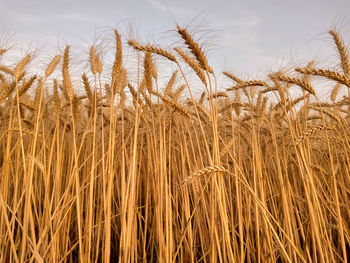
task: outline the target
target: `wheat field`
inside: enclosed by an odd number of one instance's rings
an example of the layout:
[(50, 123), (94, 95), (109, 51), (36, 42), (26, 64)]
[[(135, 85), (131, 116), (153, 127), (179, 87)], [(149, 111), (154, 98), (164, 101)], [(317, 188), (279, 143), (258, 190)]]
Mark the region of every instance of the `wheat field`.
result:
[[(6, 60), (7, 49), (0, 47), (0, 237), (0, 262), (348, 262), (350, 251), (350, 67), (348, 49), (337, 30), (329, 30), (338, 59), (336, 68), (325, 68), (313, 61), (290, 71), (272, 72), (262, 80), (240, 78), (232, 72), (216, 73), (208, 61), (202, 47), (185, 28), (177, 26), (178, 47), (164, 48), (157, 44), (146, 44), (134, 39), (124, 39), (116, 29), (114, 35), (113, 64), (104, 63), (98, 48), (93, 45), (86, 57), (90, 62), (83, 72), (72, 71), (70, 55), (75, 52), (68, 46), (48, 64), (41, 74), (31, 74), (30, 68), (39, 64), (30, 52), (14, 65)], [(136, 75), (126, 69), (125, 49), (134, 55)], [(160, 74), (168, 66), (173, 70), (166, 81), (162, 81)], [(219, 75), (232, 83), (224, 88), (217, 79)], [(326, 88), (330, 96), (322, 97), (317, 94)]]

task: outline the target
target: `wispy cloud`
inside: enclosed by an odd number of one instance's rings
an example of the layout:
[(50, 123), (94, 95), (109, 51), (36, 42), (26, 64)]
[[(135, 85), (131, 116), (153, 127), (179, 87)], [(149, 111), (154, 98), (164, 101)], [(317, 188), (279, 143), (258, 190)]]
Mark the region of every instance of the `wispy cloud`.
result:
[(96, 21), (94, 18), (89, 15), (85, 13), (61, 13), (63, 14), (58, 14), (56, 17), (59, 19), (66, 21), (82, 22), (92, 24)]
[(40, 17), (34, 15), (29, 13), (22, 12), (22, 11), (11, 8), (4, 6), (3, 5), (0, 9), (0, 13), (1, 17), (5, 20), (2, 21), (6, 21), (7, 20), (3, 18), (5, 17), (9, 17), (11, 20), (12, 21), (16, 21), (17, 24), (33, 24), (38, 23), (41, 21)]
[(187, 20), (192, 19), (198, 16), (203, 10), (196, 8), (192, 8), (191, 6), (177, 3), (168, 1), (168, 2), (156, 0), (146, 0), (147, 3), (154, 8), (163, 13), (174, 16), (175, 19), (180, 19), (187, 18)]
[(145, 1), (153, 7), (162, 12), (168, 12), (168, 10), (167, 6), (166, 6), (162, 3), (155, 0), (147, 0)]

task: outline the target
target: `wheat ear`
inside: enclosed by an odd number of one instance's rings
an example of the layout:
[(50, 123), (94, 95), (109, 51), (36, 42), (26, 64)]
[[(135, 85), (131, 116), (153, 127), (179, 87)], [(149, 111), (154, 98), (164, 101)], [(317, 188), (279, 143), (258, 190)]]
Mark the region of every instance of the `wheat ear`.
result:
[(57, 66), (60, 60), (60, 55), (56, 55), (51, 61), (47, 67), (46, 71), (45, 72), (45, 79), (47, 79), (53, 72)]
[(61, 109), (61, 105), (58, 91), (58, 83), (57, 79), (54, 79), (54, 103), (56, 115), (58, 117), (60, 113)]
[(128, 43), (131, 46), (135, 49), (139, 51), (149, 51), (156, 54), (160, 55), (176, 63), (177, 63), (176, 57), (173, 54), (166, 50), (150, 45), (143, 46), (138, 43), (137, 41), (133, 40), (129, 40)]
[(180, 35), (185, 41), (185, 43), (194, 55), (199, 63), (199, 64), (203, 70), (205, 70), (211, 73), (213, 73), (213, 69), (209, 66), (207, 59), (203, 51), (200, 47), (197, 42), (195, 42), (191, 36), (187, 31), (186, 29), (182, 28), (179, 26), (177, 26), (177, 30)]
[(183, 51), (179, 48), (174, 48), (174, 49), (182, 58), (195, 72), (200, 79), (202, 81), (205, 86), (207, 86), (207, 82), (205, 74), (203, 70), (200, 66), (200, 64), (191, 58)]
[(68, 96), (70, 100), (73, 99), (74, 95), (73, 87), (72, 85), (70, 76), (69, 71), (69, 53), (70, 47), (68, 44), (65, 49), (64, 55), (62, 68), (63, 84), (63, 89), (64, 91)]
[(244, 81), (240, 79), (231, 73), (226, 71), (224, 71), (223, 74), (232, 80), (238, 83), (243, 83)]
[(190, 119), (190, 115), (188, 111), (183, 107), (170, 99), (169, 99), (165, 97), (159, 93), (155, 92), (152, 93), (157, 96), (163, 100), (164, 102), (172, 107), (184, 116), (189, 119)]
[(164, 96), (170, 95), (172, 91), (172, 89), (176, 80), (177, 74), (178, 74), (178, 70), (175, 70), (172, 74), (165, 88), (164, 92)]
[(295, 84), (299, 86), (304, 90), (312, 94), (313, 95), (315, 95), (315, 91), (309, 83), (304, 81), (297, 78), (290, 77), (285, 75), (281, 73), (278, 73), (274, 75), (278, 80), (286, 82), (291, 84)]
[(341, 83), (347, 86), (348, 87), (350, 87), (350, 82), (349, 78), (337, 72), (329, 70), (321, 69), (311, 69), (299, 68), (295, 68), (296, 71), (301, 73), (314, 75), (326, 77), (327, 78)]
[(345, 75), (345, 76), (350, 77), (350, 66), (348, 50), (346, 48), (343, 41), (338, 33), (339, 32), (333, 31), (335, 30), (330, 30), (329, 32), (332, 36), (337, 47), (339, 53), (341, 64), (341, 66)]
[(341, 83), (337, 83), (332, 90), (331, 95), (331, 101), (334, 102), (335, 102), (337, 96), (342, 84)]
[(320, 131), (327, 130), (332, 130), (335, 128), (328, 124), (321, 124), (323, 125), (319, 125), (310, 129), (305, 132), (296, 140), (296, 144), (298, 144), (304, 140), (306, 138), (315, 134), (316, 133)]
[(252, 81), (247, 81), (238, 83), (237, 85), (231, 88), (226, 89), (229, 91), (232, 90), (235, 90), (248, 87), (257, 86), (264, 86), (268, 87), (268, 85), (265, 81), (257, 80), (250, 80)]
[(5, 66), (1, 65), (0, 66), (0, 71), (1, 71), (12, 76), (14, 75), (14, 71), (11, 69)]
[(180, 181), (180, 185), (184, 186), (191, 182), (191, 181), (195, 179), (203, 176), (207, 174), (211, 174), (217, 172), (226, 172), (227, 170), (225, 167), (221, 166), (211, 166), (204, 168), (188, 176), (181, 182)]
[(29, 54), (25, 56), (16, 66), (14, 71), (14, 75), (15, 79), (17, 79), (18, 80), (20, 75), (23, 74), (24, 69), (29, 62), (30, 62), (31, 58), (31, 57)]
[(19, 96), (22, 96), (31, 86), (37, 77), (35, 74), (34, 76), (32, 76), (29, 80), (24, 82), (24, 80), (22, 86), (19, 91)]
[(93, 92), (92, 91), (88, 78), (86, 74), (87, 73), (83, 73), (82, 75), (83, 85), (84, 83), (84, 88), (86, 92), (88, 98), (92, 106), (93, 104), (94, 106), (94, 101), (95, 101)]

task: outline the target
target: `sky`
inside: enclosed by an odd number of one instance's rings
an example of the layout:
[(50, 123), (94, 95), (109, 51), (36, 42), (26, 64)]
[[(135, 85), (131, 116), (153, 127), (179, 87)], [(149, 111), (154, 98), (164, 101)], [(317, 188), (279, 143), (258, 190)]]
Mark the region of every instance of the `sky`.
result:
[(155, 43), (167, 47), (173, 47), (178, 44), (175, 29), (177, 24), (187, 28), (202, 45), (208, 55), (210, 64), (218, 71), (229, 70), (241, 75), (255, 75), (285, 66), (305, 63), (312, 59), (328, 61), (329, 57), (337, 61), (336, 52), (327, 31), (335, 27), (340, 31), (346, 43), (350, 44), (350, 0), (251, 0), (239, 1), (219, 0), (215, 1), (205, 0), (146, 0), (142, 1), (132, 0), (125, 1), (113, 0), (62, 0), (58, 1), (46, 0), (0, 0), (0, 34), (12, 35), (11, 40), (20, 45), (26, 45), (56, 48), (69, 44), (78, 46), (91, 44), (99, 38), (108, 36), (113, 37), (113, 28), (117, 28), (122, 34), (124, 38), (137, 37), (139, 41)]

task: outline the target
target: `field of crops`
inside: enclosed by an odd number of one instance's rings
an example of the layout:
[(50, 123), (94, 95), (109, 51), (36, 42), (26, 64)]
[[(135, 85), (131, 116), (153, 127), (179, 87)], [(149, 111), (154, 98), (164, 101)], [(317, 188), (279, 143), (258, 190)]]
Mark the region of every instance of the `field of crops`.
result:
[[(338, 59), (336, 67), (328, 68), (313, 61), (292, 70), (272, 72), (262, 80), (246, 79), (231, 72), (215, 72), (208, 61), (202, 47), (186, 29), (177, 26), (178, 44), (176, 48), (162, 48), (161, 44), (147, 44), (135, 39), (125, 39), (115, 29), (115, 49), (109, 51), (114, 57), (114, 64), (104, 63), (99, 48), (93, 45), (86, 57), (91, 63), (81, 72), (71, 70), (71, 56), (75, 51), (68, 46), (47, 65), (41, 74), (32, 74), (31, 68), (38, 68), (39, 61), (30, 53), (11, 64), (6, 47), (0, 47), (0, 262), (317, 262), (346, 262), (350, 253), (350, 66), (347, 46), (336, 31), (329, 31)], [(134, 60), (135, 72), (131, 73), (124, 66)], [(224, 78), (232, 83), (225, 88), (218, 80)], [(321, 89), (328, 89), (328, 97), (318, 96)], [(126, 49), (135, 59), (124, 56)], [(164, 72), (171, 72), (164, 81)]]

